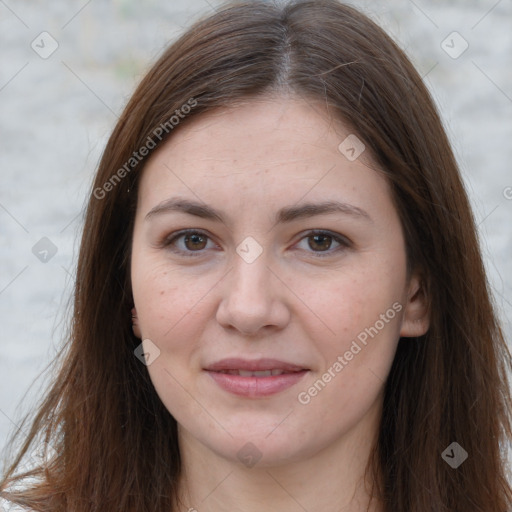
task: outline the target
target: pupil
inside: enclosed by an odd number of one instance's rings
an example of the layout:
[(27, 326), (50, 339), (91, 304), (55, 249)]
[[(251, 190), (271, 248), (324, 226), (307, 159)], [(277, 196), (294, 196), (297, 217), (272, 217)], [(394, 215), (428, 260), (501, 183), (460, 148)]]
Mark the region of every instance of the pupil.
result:
[[(330, 244), (329, 241), (330, 237), (325, 235), (313, 235), (312, 239), (313, 238), (315, 245), (319, 239), (324, 241), (323, 247), (320, 248), (321, 251), (329, 249)], [(320, 245), (322, 245), (322, 244), (320, 241)], [(327, 244), (324, 243), (327, 241)]]
[[(203, 242), (203, 246), (204, 244), (204, 238), (202, 235), (196, 234), (186, 236), (185, 243), (188, 243), (190, 240), (195, 247), (195, 249), (198, 249), (197, 244), (201, 244), (201, 239)], [(203, 248), (205, 247), (199, 247), (199, 249)]]

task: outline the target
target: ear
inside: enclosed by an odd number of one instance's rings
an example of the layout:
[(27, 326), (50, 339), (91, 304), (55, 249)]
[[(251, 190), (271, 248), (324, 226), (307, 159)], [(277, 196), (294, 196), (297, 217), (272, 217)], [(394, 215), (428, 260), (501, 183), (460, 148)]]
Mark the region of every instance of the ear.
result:
[(131, 309), (132, 318), (132, 327), (134, 335), (138, 338), (141, 339), (142, 337), (138, 321), (138, 318), (136, 309), (135, 307)]
[(407, 298), (402, 319), (402, 324), (400, 332), (400, 337), (418, 337), (423, 335), (428, 331), (430, 324), (430, 319), (429, 302), (426, 289), (420, 274), (414, 274), (410, 279), (408, 287)]

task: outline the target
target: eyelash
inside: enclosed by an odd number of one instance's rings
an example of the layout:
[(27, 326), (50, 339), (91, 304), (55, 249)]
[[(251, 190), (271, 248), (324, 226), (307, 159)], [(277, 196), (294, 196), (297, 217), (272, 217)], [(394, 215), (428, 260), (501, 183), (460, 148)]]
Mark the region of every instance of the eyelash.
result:
[[(333, 250), (321, 251), (310, 251), (318, 258), (324, 258), (332, 255), (350, 247), (351, 245), (349, 241), (345, 237), (326, 230), (309, 230), (299, 241), (299, 242), (312, 236), (321, 235), (329, 237), (341, 246)], [(211, 237), (203, 231), (195, 229), (186, 229), (172, 234), (165, 238), (160, 245), (163, 247), (168, 248), (179, 239), (187, 235), (200, 235), (210, 241)], [(187, 251), (172, 249), (172, 252), (181, 254), (187, 257), (200, 257), (204, 251), (204, 249), (196, 251)]]

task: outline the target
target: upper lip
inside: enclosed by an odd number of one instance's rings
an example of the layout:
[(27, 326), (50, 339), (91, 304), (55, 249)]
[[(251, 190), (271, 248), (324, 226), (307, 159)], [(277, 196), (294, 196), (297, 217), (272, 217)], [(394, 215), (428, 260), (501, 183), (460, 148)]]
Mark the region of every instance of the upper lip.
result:
[(305, 367), (275, 359), (265, 358), (254, 360), (250, 360), (238, 358), (227, 358), (218, 361), (206, 367), (205, 370), (212, 371), (237, 370), (254, 371), (263, 371), (267, 370), (278, 369), (289, 372), (294, 372), (308, 369)]

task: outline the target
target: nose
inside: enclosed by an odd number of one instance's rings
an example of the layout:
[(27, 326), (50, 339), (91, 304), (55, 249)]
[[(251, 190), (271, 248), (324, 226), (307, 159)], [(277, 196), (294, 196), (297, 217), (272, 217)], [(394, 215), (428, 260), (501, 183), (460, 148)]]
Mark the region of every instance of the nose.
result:
[(253, 336), (262, 330), (274, 329), (279, 330), (286, 326), (290, 318), (290, 312), (286, 300), (286, 286), (269, 267), (265, 258), (261, 256), (255, 261), (249, 264), (240, 257), (235, 257), (234, 266), (223, 281), (222, 298), (218, 308), (216, 317), (219, 324), (226, 328), (235, 329), (245, 335)]

